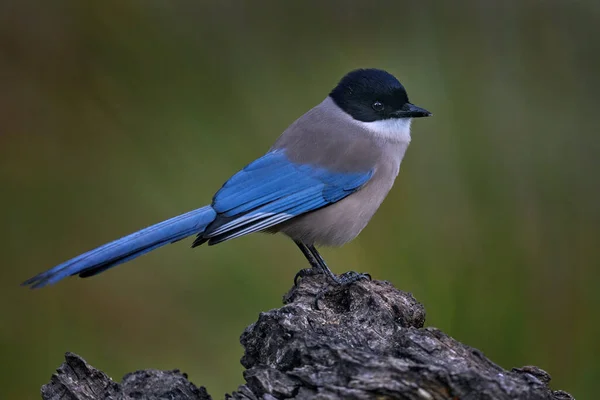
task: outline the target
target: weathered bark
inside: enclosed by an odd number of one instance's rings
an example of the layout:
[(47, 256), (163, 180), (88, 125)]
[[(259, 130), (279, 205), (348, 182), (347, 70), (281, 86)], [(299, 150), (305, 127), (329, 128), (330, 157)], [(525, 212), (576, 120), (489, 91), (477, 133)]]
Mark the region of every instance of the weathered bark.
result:
[(148, 370), (138, 371), (125, 375), (121, 383), (116, 383), (103, 372), (98, 370), (91, 366), (78, 355), (68, 352), (65, 357), (66, 361), (59, 367), (49, 383), (43, 386), (41, 391), (43, 399), (64, 400), (93, 400), (97, 399), (112, 400), (152, 399), (171, 400), (179, 399), (210, 400), (211, 398), (203, 387), (198, 388), (188, 380), (187, 375), (177, 370), (170, 371)]
[[(399, 291), (385, 281), (361, 281), (344, 288), (336, 288), (321, 298), (315, 308), (315, 297), (325, 284), (324, 276), (312, 276), (304, 279), (284, 297), (284, 307), (259, 314), (259, 319), (245, 330), (240, 339), (245, 351), (242, 361), (246, 383), (226, 399), (411, 399), (427, 400), (448, 399), (498, 399), (556, 400), (573, 399), (567, 392), (551, 390), (548, 386), (550, 375), (535, 367), (524, 367), (507, 372), (489, 360), (479, 351), (456, 341), (435, 328), (423, 328), (426, 310), (408, 293)], [(51, 382), (42, 388), (42, 398), (48, 399), (211, 399), (204, 388), (198, 388), (188, 381), (186, 375), (176, 371), (145, 370), (127, 374), (119, 385), (74, 354), (67, 353), (66, 361), (53, 376)]]

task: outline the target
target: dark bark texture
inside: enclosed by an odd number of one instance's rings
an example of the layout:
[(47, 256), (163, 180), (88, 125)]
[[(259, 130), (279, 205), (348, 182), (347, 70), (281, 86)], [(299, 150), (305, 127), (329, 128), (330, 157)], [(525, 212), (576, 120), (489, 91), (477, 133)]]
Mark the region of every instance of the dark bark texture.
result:
[[(326, 284), (324, 276), (311, 276), (305, 278), (285, 296), (283, 307), (259, 314), (259, 319), (242, 333), (241, 342), (246, 351), (241, 361), (245, 369), (244, 376), (246, 383), (225, 398), (238, 400), (257, 399), (360, 399), (469, 400), (488, 399), (559, 400), (573, 399), (568, 393), (549, 389), (550, 376), (539, 368), (528, 366), (507, 371), (490, 361), (478, 350), (465, 345), (434, 328), (423, 328), (426, 310), (410, 294), (396, 289), (389, 283), (380, 281), (360, 281), (346, 287), (331, 289), (316, 303), (315, 299)], [(77, 355), (67, 353), (66, 360), (42, 389), (42, 397), (47, 400), (116, 399), (211, 399), (206, 390), (189, 382), (186, 375), (178, 371), (143, 370), (127, 374), (121, 383), (114, 382), (104, 373), (93, 368)]]

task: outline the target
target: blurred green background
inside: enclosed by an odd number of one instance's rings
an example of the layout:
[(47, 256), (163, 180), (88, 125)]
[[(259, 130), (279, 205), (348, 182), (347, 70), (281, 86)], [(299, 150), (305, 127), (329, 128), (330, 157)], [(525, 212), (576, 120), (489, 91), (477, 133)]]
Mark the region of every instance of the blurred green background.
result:
[(117, 380), (126, 372), (142, 368), (181, 369), (216, 398), (242, 384), (239, 335), (263, 311), (278, 306), (296, 271), (307, 264), (293, 243), (285, 238), (254, 235), (210, 248), (189, 249), (190, 240), (172, 245), (90, 280), (72, 279), (33, 293), (17, 285), (26, 278), (89, 249), (153, 223), (203, 205), (229, 176), (264, 152), (289, 123), (322, 100), (344, 73), (361, 66), (387, 69), (404, 83), (413, 102), (432, 111), (435, 117), (413, 123), (413, 139), (395, 188), (360, 238), (341, 249), (324, 249), (324, 255), (335, 272), (362, 270), (412, 293), (427, 307), (427, 323), (478, 349), (507, 369), (534, 363), (552, 374), (554, 388), (567, 390), (579, 398), (593, 398), (600, 378), (600, 278), (600, 141), (598, 124), (600, 1), (516, 1), (274, 2), (122, 1), (82, 2), (74, 1), (0, 3), (0, 100), (1, 258), (0, 398), (35, 399), (67, 351), (76, 352)]

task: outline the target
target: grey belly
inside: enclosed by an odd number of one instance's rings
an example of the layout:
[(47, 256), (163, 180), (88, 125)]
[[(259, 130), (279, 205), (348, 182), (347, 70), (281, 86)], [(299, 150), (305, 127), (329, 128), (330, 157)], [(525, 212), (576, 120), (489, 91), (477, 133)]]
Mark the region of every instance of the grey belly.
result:
[(293, 239), (301, 241), (307, 244), (312, 244), (328, 246), (340, 246), (352, 240), (364, 229), (379, 207), (391, 188), (398, 171), (396, 168), (383, 176), (376, 176), (360, 190), (334, 204), (290, 220), (277, 226), (273, 231), (281, 232)]

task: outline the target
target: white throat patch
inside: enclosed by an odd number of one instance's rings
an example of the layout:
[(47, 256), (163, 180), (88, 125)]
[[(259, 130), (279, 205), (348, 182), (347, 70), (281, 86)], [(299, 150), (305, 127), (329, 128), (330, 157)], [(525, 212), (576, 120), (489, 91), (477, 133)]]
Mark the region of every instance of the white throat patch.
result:
[(411, 139), (410, 131), (412, 119), (410, 118), (393, 118), (391, 119), (379, 120), (371, 122), (356, 121), (363, 127), (382, 139), (399, 142), (410, 143)]

